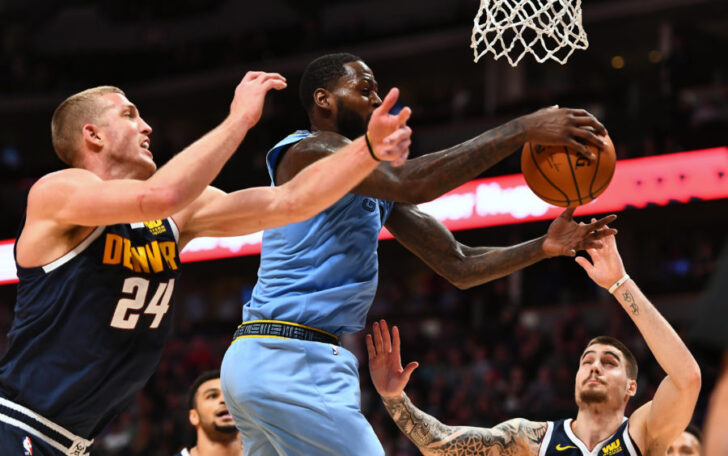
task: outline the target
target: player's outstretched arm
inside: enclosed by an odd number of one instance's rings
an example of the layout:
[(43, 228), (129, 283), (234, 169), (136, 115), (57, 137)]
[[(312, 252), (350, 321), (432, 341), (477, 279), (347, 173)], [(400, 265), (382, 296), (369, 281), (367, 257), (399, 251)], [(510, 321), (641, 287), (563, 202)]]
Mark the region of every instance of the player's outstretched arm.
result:
[(186, 206), (199, 196), (217, 175), (225, 163), (235, 151), (249, 130), (260, 118), (266, 94), (273, 89), (279, 90), (286, 87), (285, 79), (276, 73), (248, 72), (237, 87), (228, 117), (217, 127), (179, 153), (147, 180), (119, 179), (103, 180), (89, 171), (81, 169), (69, 169), (46, 176), (33, 186), (29, 196), (28, 215), (30, 222), (35, 217), (42, 219), (50, 218), (61, 224), (91, 226), (140, 221), (164, 218)]
[[(602, 124), (585, 110), (550, 107), (516, 119), (501, 126), (491, 129), (472, 139), (447, 149), (427, 154), (408, 161), (401, 167), (395, 168), (385, 165), (379, 167), (359, 185), (353, 191), (359, 194), (395, 202), (420, 203), (429, 201), (469, 181), (516, 151), (521, 149), (525, 141), (533, 141), (540, 144), (569, 144), (588, 157), (593, 155), (583, 144), (588, 144), (600, 147), (602, 143), (597, 134), (607, 133)], [(349, 141), (343, 136), (329, 132), (323, 132), (289, 149), (278, 167), (278, 178), (284, 182), (310, 163), (334, 152)]]
[(387, 411), (400, 429), (419, 449), (425, 456), (474, 454), (503, 455), (536, 455), (547, 429), (547, 424), (520, 419), (509, 420), (490, 429), (461, 426), (448, 426), (415, 407), (404, 392), (404, 388), (418, 363), (412, 362), (403, 369), (401, 363), (399, 330), (396, 326), (392, 328), (391, 336), (386, 320), (373, 324), (372, 335), (367, 335), (366, 340), (369, 362), (369, 368), (373, 384), (380, 395)]
[(659, 386), (652, 400), (634, 412), (630, 420), (630, 432), (645, 454), (663, 454), (669, 444), (677, 438), (690, 422), (701, 386), (701, 375), (699, 366), (677, 333), (641, 291), (633, 280), (628, 278), (616, 245), (615, 237), (611, 235), (604, 238), (602, 249), (587, 249), (591, 262), (582, 256), (575, 259), (595, 283), (608, 290), (616, 284), (618, 288), (611, 290), (614, 296), (636, 325), (655, 358), (667, 374)]
[(573, 256), (579, 250), (601, 247), (601, 238), (617, 231), (611, 230), (603, 231), (599, 229), (617, 218), (614, 214), (588, 224), (577, 223), (572, 219), (573, 209), (567, 209), (558, 218), (553, 221), (546, 235), (536, 239), (508, 247), (469, 247), (458, 242), (444, 225), (431, 216), (419, 210), (416, 205), (399, 203), (394, 206), (386, 225), (397, 240), (421, 259), (436, 272), (459, 288), (468, 288), (488, 282), (510, 274), (546, 258), (561, 255)]
[(377, 109), (373, 113), (368, 126), (368, 134), (376, 160), (369, 151), (365, 138), (361, 137), (350, 143), (337, 153), (309, 165), (291, 180), (280, 186), (250, 188), (228, 194), (216, 189), (210, 189), (187, 210), (174, 217), (183, 232), (181, 240), (182, 244), (197, 236), (224, 236), (239, 235), (306, 220), (335, 203), (371, 172), (379, 164), (378, 160), (390, 162), (397, 167), (407, 159), (411, 142), (411, 129), (405, 125), (412, 111), (406, 107), (396, 115), (389, 114), (390, 109), (396, 104), (399, 92), (396, 88), (391, 90)]

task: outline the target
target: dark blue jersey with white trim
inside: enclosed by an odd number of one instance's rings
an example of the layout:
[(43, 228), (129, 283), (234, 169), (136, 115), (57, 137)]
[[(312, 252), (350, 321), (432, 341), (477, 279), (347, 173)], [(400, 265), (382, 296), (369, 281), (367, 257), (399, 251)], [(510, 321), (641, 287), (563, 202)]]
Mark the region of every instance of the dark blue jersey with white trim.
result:
[(615, 433), (595, 446), (593, 450), (589, 451), (585, 444), (575, 436), (571, 428), (572, 419), (561, 420), (554, 422), (548, 422), (548, 427), (540, 448), (539, 456), (641, 456), (639, 449), (629, 436), (628, 427), (629, 420), (625, 418), (623, 422)]
[(97, 227), (85, 240), (61, 258), (45, 266), (29, 268), (17, 267), (19, 279), (14, 319), (9, 334), (9, 350), (0, 362), (0, 396), (22, 405), (80, 436), (90, 439), (124, 409), (153, 373), (160, 358), (172, 321), (171, 303), (176, 278), (179, 274), (178, 236), (177, 227), (171, 219)]

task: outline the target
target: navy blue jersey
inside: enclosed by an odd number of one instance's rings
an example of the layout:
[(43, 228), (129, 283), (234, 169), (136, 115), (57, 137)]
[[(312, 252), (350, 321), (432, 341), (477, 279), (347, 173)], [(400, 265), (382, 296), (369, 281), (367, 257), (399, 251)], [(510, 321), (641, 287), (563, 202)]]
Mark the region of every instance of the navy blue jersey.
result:
[(186, 448), (184, 448), (177, 453), (172, 456), (190, 456), (189, 450)]
[(539, 456), (641, 456), (641, 453), (630, 437), (628, 430), (628, 422), (626, 418), (615, 433), (595, 446), (593, 450), (589, 451), (585, 444), (575, 436), (571, 428), (572, 419), (561, 420), (554, 422), (548, 422), (548, 428), (541, 445)]
[(0, 362), (0, 396), (31, 409), (75, 434), (90, 439), (128, 405), (134, 394), (140, 390), (155, 370), (171, 325), (171, 302), (176, 278), (179, 274), (178, 237), (177, 227), (171, 219), (98, 227), (82, 242), (63, 257), (43, 267), (17, 268), (19, 280), (14, 319), (9, 334), (9, 350)]

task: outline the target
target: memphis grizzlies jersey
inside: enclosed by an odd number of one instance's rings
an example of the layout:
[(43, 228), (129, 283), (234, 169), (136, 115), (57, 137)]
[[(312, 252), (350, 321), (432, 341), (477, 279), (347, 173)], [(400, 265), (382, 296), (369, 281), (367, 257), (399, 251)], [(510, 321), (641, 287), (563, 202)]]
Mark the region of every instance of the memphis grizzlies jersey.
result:
[(180, 265), (177, 246), (178, 229), (171, 219), (97, 227), (89, 236), (67, 254), (45, 266), (29, 268), (17, 266), (19, 280), (14, 320), (8, 335), (10, 349), (0, 362), (0, 396), (26, 407), (85, 439), (93, 437), (111, 420), (122, 411), (155, 371), (171, 325), (171, 302)]
[(571, 427), (572, 419), (561, 420), (556, 422), (548, 422), (548, 427), (540, 448), (539, 456), (641, 456), (639, 449), (629, 436), (628, 427), (629, 420), (625, 418), (623, 422), (613, 435), (596, 445), (593, 450), (589, 451), (585, 444), (574, 435)]
[[(364, 327), (367, 314), (376, 292), (378, 279), (378, 260), (377, 255), (378, 235), (392, 209), (393, 203), (349, 193), (329, 208), (306, 221), (264, 231), (258, 279), (250, 300), (243, 308), (243, 321), (260, 320), (282, 320), (310, 326), (336, 334), (355, 332)], [(275, 170), (280, 157), (287, 148), (310, 135), (309, 131), (297, 131), (280, 142), (268, 152), (266, 160), (271, 180), (275, 186)]]

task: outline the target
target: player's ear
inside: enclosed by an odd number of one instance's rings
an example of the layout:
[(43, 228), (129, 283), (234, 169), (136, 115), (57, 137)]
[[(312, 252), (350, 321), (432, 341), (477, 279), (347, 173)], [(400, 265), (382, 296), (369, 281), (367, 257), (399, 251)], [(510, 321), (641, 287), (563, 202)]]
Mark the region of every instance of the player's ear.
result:
[(103, 146), (104, 142), (100, 130), (96, 125), (92, 124), (85, 124), (82, 129), (83, 139), (86, 144), (90, 146), (91, 149), (99, 149)]
[(314, 92), (313, 96), (315, 105), (320, 108), (328, 111), (332, 110), (333, 100), (333, 95), (327, 90), (323, 88), (317, 88)]
[(637, 391), (637, 384), (636, 380), (628, 379), (627, 390), (627, 394), (630, 398), (635, 396)]
[(198, 426), (200, 422), (199, 414), (198, 414), (197, 410), (193, 409), (192, 409), (190, 410), (189, 411), (189, 420), (193, 427), (194, 426)]

